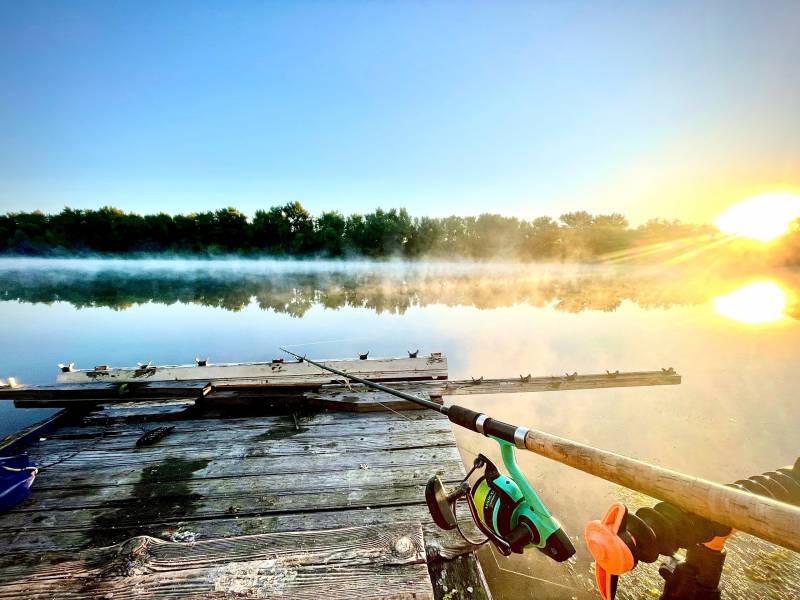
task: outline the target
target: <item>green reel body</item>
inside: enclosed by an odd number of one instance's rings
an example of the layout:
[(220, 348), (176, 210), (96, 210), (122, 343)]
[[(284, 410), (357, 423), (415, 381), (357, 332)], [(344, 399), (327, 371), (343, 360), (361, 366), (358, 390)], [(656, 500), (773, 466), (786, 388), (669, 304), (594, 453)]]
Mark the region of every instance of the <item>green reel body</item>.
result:
[(460, 498), (465, 497), (476, 525), (497, 548), (502, 554), (521, 553), (530, 548), (536, 548), (558, 562), (566, 560), (575, 553), (574, 547), (559, 523), (550, 513), (520, 470), (515, 459), (513, 444), (495, 438), (500, 445), (503, 462), (511, 477), (501, 474), (496, 466), (484, 455), (479, 456), (471, 473), (481, 466), (485, 467), (484, 473), (473, 485), (469, 485), (466, 478), (454, 491), (447, 493), (437, 476), (431, 479), (426, 490), (426, 499), (436, 524), (445, 529), (452, 529), (458, 526), (455, 514), (455, 502)]

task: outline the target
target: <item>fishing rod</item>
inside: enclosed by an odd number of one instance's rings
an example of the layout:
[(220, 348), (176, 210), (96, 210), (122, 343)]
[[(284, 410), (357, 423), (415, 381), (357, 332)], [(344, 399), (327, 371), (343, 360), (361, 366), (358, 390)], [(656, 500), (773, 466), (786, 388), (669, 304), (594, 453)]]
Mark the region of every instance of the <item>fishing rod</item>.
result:
[[(516, 463), (515, 448), (525, 448), (524, 441), (528, 430), (523, 427), (516, 427), (456, 405), (448, 406), (361, 378), (287, 350), (279, 348), (297, 359), (352, 381), (406, 400), (446, 415), (451, 422), (492, 438), (499, 444), (503, 463), (510, 475), (506, 477), (485, 455), (479, 454), (469, 472), (453, 490), (446, 490), (438, 475), (430, 478), (425, 491), (426, 502), (436, 525), (445, 530), (457, 529), (466, 542), (475, 545), (490, 542), (505, 556), (535, 548), (557, 562), (563, 562), (575, 554), (575, 549), (570, 539), (539, 497)], [(487, 539), (476, 542), (468, 538), (462, 531), (456, 516), (457, 501), (466, 501), (473, 521)], [(470, 484), (470, 476), (481, 468), (484, 474)]]
[(683, 510), (774, 543), (800, 553), (800, 508), (772, 498), (756, 495), (745, 490), (726, 486), (550, 434), (544, 431), (511, 425), (457, 405), (443, 405), (351, 375), (345, 372), (282, 349), (299, 360), (304, 360), (324, 370), (335, 373), (345, 378), (432, 409), (446, 415), (450, 421), (475, 432), (532, 452), (630, 489), (678, 506)]
[[(654, 506), (631, 513), (620, 503), (614, 503), (601, 520), (589, 522), (583, 534), (594, 560), (597, 583), (603, 600), (613, 600), (620, 575), (633, 569), (638, 562), (654, 562), (660, 555), (669, 558), (658, 571), (666, 581), (662, 600), (717, 600), (720, 596), (719, 583), (725, 558), (724, 543), (736, 529), (800, 552), (800, 462), (724, 486), (536, 430), (512, 425), (457, 405), (448, 406), (370, 381), (280, 348), (296, 358), (350, 380), (445, 414), (452, 423), (494, 439), (500, 444), (502, 459), (512, 478), (505, 477), (481, 454), (470, 472), (454, 490), (447, 492), (438, 477), (431, 478), (426, 488), (425, 498), (434, 521), (445, 530), (457, 528), (466, 541), (455, 517), (455, 502), (465, 496), (476, 525), (504, 555), (535, 547), (560, 562), (576, 552), (568, 537), (549, 513), (516, 465), (514, 449), (525, 449), (662, 501)], [(484, 475), (471, 487), (468, 480), (472, 472), (485, 466)], [(686, 547), (686, 559), (676, 558), (675, 551)], [(530, 536), (520, 543), (515, 536), (530, 530)], [(556, 527), (542, 543), (547, 526)], [(514, 511), (515, 499), (524, 510)]]

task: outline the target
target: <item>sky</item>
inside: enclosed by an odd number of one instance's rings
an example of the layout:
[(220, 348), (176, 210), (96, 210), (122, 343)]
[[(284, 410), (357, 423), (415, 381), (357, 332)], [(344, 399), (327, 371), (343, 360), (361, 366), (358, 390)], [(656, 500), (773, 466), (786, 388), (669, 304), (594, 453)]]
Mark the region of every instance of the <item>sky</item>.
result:
[(258, 209), (297, 200), (311, 211), (367, 212), (376, 208), (406, 207), (412, 215), (501, 213), (526, 218), (578, 210), (625, 213), (634, 223), (656, 217), (708, 222), (734, 201), (762, 191), (800, 188), (800, 3), (795, 0), (670, 2), (302, 2), (0, 2), (0, 211), (116, 206), (128, 211), (183, 213), (234, 206), (251, 215)]

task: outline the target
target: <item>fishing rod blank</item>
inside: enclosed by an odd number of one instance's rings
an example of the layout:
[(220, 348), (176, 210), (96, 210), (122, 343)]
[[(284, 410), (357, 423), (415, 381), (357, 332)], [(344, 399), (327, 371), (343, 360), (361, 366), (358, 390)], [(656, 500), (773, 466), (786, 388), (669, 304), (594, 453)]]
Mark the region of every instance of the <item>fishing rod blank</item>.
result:
[[(479, 455), (470, 471), (456, 488), (448, 491), (438, 476), (431, 477), (426, 487), (425, 498), (433, 520), (441, 528), (447, 530), (457, 529), (466, 542), (473, 544), (461, 531), (456, 514), (456, 502), (466, 501), (473, 521), (486, 538), (482, 543), (489, 541), (504, 555), (523, 552), (530, 548), (536, 548), (555, 561), (562, 562), (575, 554), (575, 548), (558, 521), (551, 514), (517, 465), (514, 452), (515, 444), (524, 443), (524, 434), (527, 430), (487, 418), (480, 419), (480, 414), (458, 406), (447, 406), (354, 376), (333, 367), (316, 362), (281, 348), (285, 352), (303, 361), (353, 381), (445, 414), (452, 422), (494, 438), (499, 445), (503, 462), (511, 477), (505, 476), (485, 455)], [(475, 481), (470, 483), (470, 476), (481, 468), (483, 474)]]
[(800, 508), (775, 500), (685, 474), (537, 430), (512, 425), (457, 405), (446, 406), (357, 377), (282, 349), (294, 357), (367, 386), (410, 401), (445, 414), (451, 422), (468, 429), (527, 450), (660, 500), (672, 503), (687, 511), (793, 550), (800, 552)]
[(282, 347), (282, 351), (300, 360), (341, 376), (347, 379), (412, 402), (439, 412), (447, 416), (450, 421), (460, 426), (478, 433), (514, 444), (517, 448), (525, 449), (525, 439), (528, 429), (524, 427), (518, 427), (489, 417), (481, 413), (456, 405), (445, 405), (391, 388), (375, 382), (355, 376), (325, 364), (317, 362), (290, 351)]

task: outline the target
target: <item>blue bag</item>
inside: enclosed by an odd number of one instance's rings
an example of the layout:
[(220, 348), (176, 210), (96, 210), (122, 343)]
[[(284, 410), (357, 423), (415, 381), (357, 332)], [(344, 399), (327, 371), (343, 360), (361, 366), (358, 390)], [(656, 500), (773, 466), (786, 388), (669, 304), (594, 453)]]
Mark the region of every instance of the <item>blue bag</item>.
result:
[(9, 457), (0, 457), (0, 513), (6, 512), (27, 498), (30, 493), (30, 489), (38, 470), (30, 464), (27, 453)]

